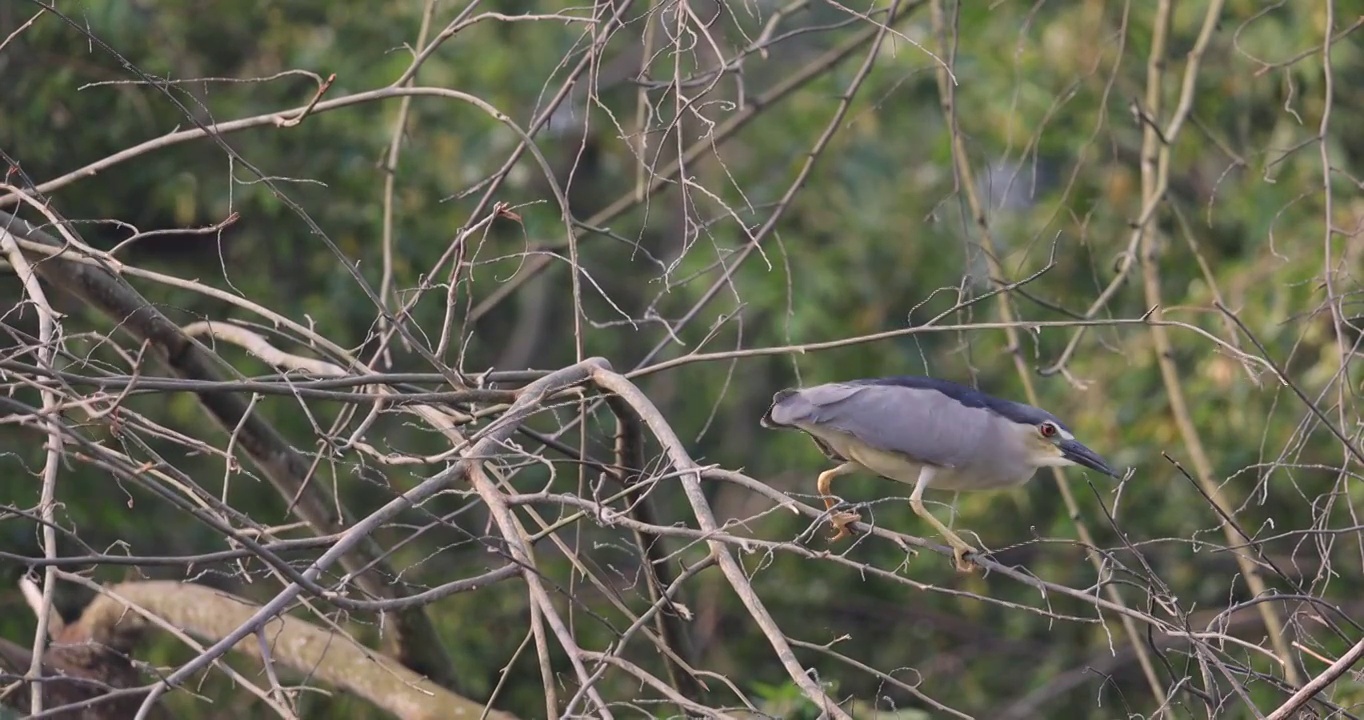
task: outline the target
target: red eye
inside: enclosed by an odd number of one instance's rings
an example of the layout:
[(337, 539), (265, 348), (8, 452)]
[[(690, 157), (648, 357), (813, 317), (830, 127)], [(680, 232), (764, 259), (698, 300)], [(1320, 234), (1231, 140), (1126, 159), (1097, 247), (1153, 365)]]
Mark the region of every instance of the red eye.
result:
[(1042, 436), (1048, 438), (1055, 436), (1057, 432), (1057, 428), (1052, 423), (1044, 423), (1040, 425), (1039, 430)]

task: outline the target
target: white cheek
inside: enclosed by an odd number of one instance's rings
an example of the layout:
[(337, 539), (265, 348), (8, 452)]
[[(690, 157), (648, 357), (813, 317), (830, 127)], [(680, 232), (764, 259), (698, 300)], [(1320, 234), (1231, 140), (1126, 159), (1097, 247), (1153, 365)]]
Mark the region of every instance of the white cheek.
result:
[(1039, 466), (1044, 467), (1065, 467), (1075, 465), (1074, 462), (1058, 454), (1058, 455), (1047, 456), (1039, 461)]

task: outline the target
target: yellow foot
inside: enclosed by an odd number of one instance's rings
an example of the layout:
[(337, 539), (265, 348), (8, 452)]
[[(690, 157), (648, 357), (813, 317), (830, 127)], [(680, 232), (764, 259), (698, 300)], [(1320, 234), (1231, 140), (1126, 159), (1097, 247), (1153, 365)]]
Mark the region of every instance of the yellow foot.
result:
[(836, 532), (830, 539), (830, 542), (835, 542), (852, 535), (847, 526), (852, 523), (858, 522), (862, 519), (859, 514), (854, 512), (836, 512), (831, 514), (831, 519), (830, 521)]
[(968, 573), (979, 569), (979, 566), (974, 560), (967, 556), (978, 554), (976, 550), (965, 544), (953, 544), (953, 557), (956, 570), (960, 573)]

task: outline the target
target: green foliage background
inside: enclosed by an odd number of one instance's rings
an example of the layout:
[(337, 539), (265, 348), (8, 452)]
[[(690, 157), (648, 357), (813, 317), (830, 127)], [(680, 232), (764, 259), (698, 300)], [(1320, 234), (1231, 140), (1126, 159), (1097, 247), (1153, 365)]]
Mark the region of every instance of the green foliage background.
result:
[[(766, 54), (744, 53), (742, 72), (684, 86), (700, 99), (680, 117), (669, 80), (714, 66), (711, 42), (731, 56), (758, 37), (780, 3), (687, 6), (715, 23), (676, 52), (664, 31), (682, 5), (638, 3), (537, 143), (581, 222), (636, 190), (639, 95), (650, 100), (647, 166), (664, 166), (680, 146), (713, 141), (677, 182), (579, 235), (582, 347), (576, 347), (566, 231), (549, 182), (526, 154), (494, 197), (519, 213), (470, 239), (455, 317), (464, 347), (441, 359), (468, 372), (558, 367), (601, 354), (621, 371), (688, 354), (848, 339), (917, 325), (993, 287), (956, 171), (935, 75), (942, 52), (925, 3), (897, 22), (809, 175), (788, 204), (778, 206), (859, 71), (865, 44), (725, 137), (714, 130), (775, 85), (884, 16), (887, 4), (798, 3)], [(1328, 3), (1227, 1), (1197, 72), (1190, 119), (1170, 144), (1169, 192), (1152, 220), (1159, 272), (1182, 389), (1235, 517), (1288, 577), (1267, 576), (1277, 592), (1316, 596), (1348, 618), (1360, 618), (1364, 554), (1357, 530), (1358, 465), (1288, 386), (1191, 329), (1260, 354), (1213, 305), (1220, 298), (1333, 423), (1357, 443), (1358, 329), (1338, 338), (1322, 278), (1328, 266), (1341, 316), (1352, 319), (1360, 249), (1364, 54), (1353, 31), (1364, 2), (1334, 2), (1329, 74), (1321, 53)], [(19, 166), (8, 182), (40, 184), (175, 130), (284, 111), (308, 103), (317, 85), (296, 70), (336, 76), (326, 100), (387, 87), (410, 66), (424, 3), (92, 1), (0, 4), (0, 114), (0, 149)], [(992, 202), (989, 219), (1007, 283), (1047, 270), (1012, 296), (1025, 323), (1074, 320), (1116, 275), (1141, 206), (1141, 105), (1158, 3), (949, 3), (957, 117), (969, 160)], [(376, 310), (341, 260), (377, 291), (383, 266), (385, 160), (403, 100), (392, 97), (311, 114), (295, 127), (265, 126), (153, 149), (43, 194), (94, 246), (107, 249), (140, 231), (199, 228), (239, 216), (224, 232), (153, 236), (120, 251), (123, 262), (241, 294), (367, 356), (375, 351)], [(937, 553), (910, 558), (888, 542), (829, 547), (819, 527), (799, 541), (932, 585), (923, 591), (797, 554), (740, 554), (756, 590), (791, 637), (833, 648), (975, 718), (1002, 717), (1037, 691), (1032, 717), (1111, 718), (1157, 707), (1117, 624), (1066, 622), (972, 596), (1094, 618), (1094, 608), (996, 576), (958, 576)], [(1117, 467), (1133, 467), (1112, 522), (1113, 487), (1071, 470), (1069, 479), (1094, 540), (1130, 563), (1135, 545), (1179, 607), (1205, 618), (1250, 598), (1207, 500), (1171, 461), (1190, 467), (1147, 325), (1091, 327), (1063, 374), (1044, 375), (1076, 331), (1052, 326), (1025, 329), (1021, 348), (1042, 402)], [(881, 374), (935, 374), (1021, 400), (1025, 392), (999, 328), (964, 328), (817, 350), (695, 362), (638, 378), (699, 462), (738, 470), (811, 503), (824, 459), (805, 437), (756, 426), (772, 392), (786, 386)], [(503, 164), (519, 138), (473, 103), (427, 96), (411, 100), (394, 178), (393, 283), (405, 300), (478, 207), (482, 182)], [(593, 39), (585, 22), (486, 19), (450, 37), (422, 64), (414, 84), (475, 95), (527, 128)], [(545, 716), (540, 674), (532, 652), (520, 652), (529, 611), (523, 586), (509, 582), (439, 601), (429, 608), (469, 697), (487, 699), (507, 672), (496, 706), (528, 718)], [(186, 554), (222, 549), (221, 537), (163, 504), (74, 461), (61, 472), (62, 553)], [(969, 529), (1004, 562), (1055, 583), (1086, 589), (1097, 580), (1048, 472), (1018, 491), (956, 497), (954, 527)], [(698, 667), (723, 675), (777, 717), (807, 712), (771, 650), (716, 570), (707, 570), (687, 590)], [(487, 514), (470, 498), (446, 497), (431, 512), (464, 511), (393, 553), (408, 582), (436, 585), (498, 564), (480, 543)], [(381, 466), (350, 452), (322, 473), (357, 513), (375, 508), (441, 467)], [(800, 652), (834, 694), (901, 717), (939, 716), (921, 700), (819, 652)], [(11, 508), (34, 508), (43, 453), (36, 428), (0, 424), (0, 493)], [(604, 647), (622, 619), (544, 542), (545, 571), (578, 601), (561, 603), (585, 646)], [(585, 521), (564, 533), (635, 606), (645, 603), (626, 535)], [(717, 516), (748, 519), (736, 533), (793, 541), (810, 524), (732, 485), (707, 485)], [(256, 566), (250, 585), (235, 565), (88, 569), (101, 582), (132, 576), (195, 578), (264, 601), (278, 585)], [(1173, 108), (1208, 2), (1175, 2), (1164, 65), (1162, 127)], [(880, 526), (923, 535), (900, 487), (857, 475), (835, 486)], [(302, 452), (313, 452), (341, 406), (264, 397), (258, 407)], [(236, 306), (161, 283), (133, 283), (177, 322), (232, 319), (270, 325)], [(158, 392), (129, 398), (127, 406), (174, 430), (223, 445), (190, 396)], [(1304, 619), (1318, 605), (1276, 603), (1312, 654), (1298, 656), (1308, 678), (1353, 644)], [(227, 488), (231, 503), (267, 525), (288, 523), (285, 501), (247, 468)], [(246, 695), (215, 679), (199, 697), (173, 697), (181, 718), (265, 712)], [(392, 415), (367, 435), (377, 447), (431, 455), (447, 449), (439, 437)], [(160, 439), (152, 444), (214, 494), (223, 493), (223, 462)], [(33, 521), (16, 513), (0, 524), (12, 578), (40, 551)], [(555, 473), (531, 463), (515, 477), (517, 488), (578, 492), (586, 475), (555, 455)], [(86, 331), (111, 332), (107, 320), (66, 300), (69, 346), (113, 362)], [(673, 331), (765, 221), (780, 210), (776, 228), (691, 321)], [(1133, 320), (1149, 311), (1136, 267), (1096, 317)], [(474, 321), (466, 314), (548, 249), (557, 254), (546, 271)], [(604, 17), (608, 6), (482, 2), (472, 12)], [(414, 306), (408, 326), (434, 347), (447, 305), (442, 287)], [(1, 594), (0, 634), (26, 644), (34, 625), (17, 592)], [(359, 701), (304, 695), (305, 717), (378, 717)], [(693, 522), (679, 489), (664, 482), (650, 498), (666, 524)], [(996, 322), (998, 295), (939, 320), (956, 326)], [(1165, 687), (1192, 672), (1187, 645), (1162, 649)], [(1128, 605), (1159, 615), (1150, 587), (1130, 577), (1120, 591)], [(1235, 634), (1268, 648), (1255, 608), (1241, 607)], [(584, 448), (609, 453), (610, 417), (591, 419)], [(219, 350), (246, 377), (273, 371), (234, 347)], [(1263, 713), (1286, 697), (1266, 681), (1245, 681)], [(431, 372), (415, 352), (396, 344), (389, 370)], [(1350, 675), (1335, 683), (1331, 701), (1348, 709), (1364, 695)], [(1268, 654), (1227, 651), (1256, 671), (1284, 677)], [(184, 661), (188, 651), (163, 641), (143, 657), (154, 664)], [(659, 22), (646, 80), (639, 81), (641, 35)], [(366, 643), (381, 635), (375, 617), (341, 618)], [(609, 673), (604, 683), (617, 698), (641, 692), (632, 678)], [(436, 2), (429, 39), (465, 8)], [(13, 272), (0, 277), (4, 308), (23, 298)], [(1178, 713), (1207, 716), (1202, 699), (1176, 693)], [(6, 314), (4, 324), (33, 333), (33, 312)], [(660, 673), (659, 657), (643, 646), (625, 654)], [(572, 415), (567, 408), (532, 423), (547, 432)], [(1217, 716), (1253, 717), (1234, 695)], [(387, 485), (360, 479), (358, 465), (379, 469)], [(386, 545), (407, 537), (409, 524), (380, 533)], [(72, 590), (60, 598), (69, 614), (87, 598)]]

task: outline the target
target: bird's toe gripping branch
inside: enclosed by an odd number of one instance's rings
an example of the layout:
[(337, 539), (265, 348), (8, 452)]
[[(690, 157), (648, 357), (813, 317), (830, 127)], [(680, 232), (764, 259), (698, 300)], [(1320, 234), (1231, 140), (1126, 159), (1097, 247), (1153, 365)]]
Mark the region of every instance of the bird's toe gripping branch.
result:
[(831, 537), (830, 542), (838, 541), (851, 535), (847, 527), (850, 523), (861, 521), (859, 513), (846, 511), (834, 512), (835, 508), (841, 503), (831, 495), (831, 482), (833, 478), (855, 471), (858, 465), (852, 463), (845, 463), (821, 473), (817, 480), (817, 491), (824, 502), (827, 510), (830, 514), (830, 522), (836, 533)]
[(951, 543), (953, 548), (953, 557), (956, 570), (960, 573), (968, 573), (980, 568), (973, 558), (978, 552), (970, 546), (964, 543), (959, 544)]
[(953, 551), (954, 564), (958, 572), (964, 573), (972, 571), (980, 567), (970, 556), (979, 555), (978, 551), (964, 541), (954, 532), (931, 514), (923, 504), (922, 499), (922, 491), (919, 487), (911, 497), (911, 510), (932, 525), (947, 542)]
[(840, 511), (834, 512), (831, 506), (830, 511), (830, 522), (835, 530), (835, 534), (830, 538), (830, 542), (838, 541), (852, 534), (847, 525), (862, 521), (859, 513), (852, 511)]

